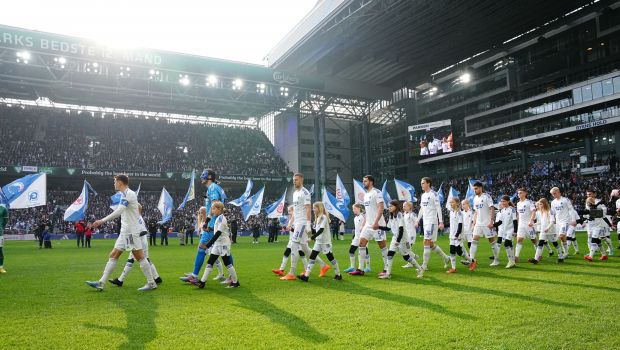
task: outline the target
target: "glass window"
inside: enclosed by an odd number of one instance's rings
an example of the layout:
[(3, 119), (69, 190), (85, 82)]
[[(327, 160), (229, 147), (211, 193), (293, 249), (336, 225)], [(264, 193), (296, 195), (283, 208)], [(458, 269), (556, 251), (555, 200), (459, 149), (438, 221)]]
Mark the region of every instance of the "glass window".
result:
[(613, 94), (613, 86), (612, 79), (607, 79), (609, 80), (605, 80), (602, 82), (603, 96), (608, 96)]
[(592, 99), (592, 89), (591, 85), (588, 85), (581, 88), (582, 92), (582, 97), (584, 102), (593, 100)]
[(593, 99), (598, 99), (602, 97), (602, 86), (601, 82), (597, 82), (592, 84), (592, 91)]
[(614, 93), (620, 93), (620, 77), (615, 77), (614, 79), (613, 77)]
[(582, 103), (582, 97), (581, 88), (575, 88), (577, 89), (573, 89), (573, 98), (574, 104)]

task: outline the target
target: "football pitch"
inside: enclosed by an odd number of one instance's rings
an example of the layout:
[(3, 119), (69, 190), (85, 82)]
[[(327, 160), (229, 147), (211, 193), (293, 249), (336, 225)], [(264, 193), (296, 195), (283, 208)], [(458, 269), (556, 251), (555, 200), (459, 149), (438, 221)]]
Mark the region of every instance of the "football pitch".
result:
[[(84, 284), (84, 280), (97, 280), (101, 275), (114, 240), (94, 241), (92, 249), (77, 249), (74, 241), (55, 241), (53, 250), (39, 249), (34, 242), (6, 241), (5, 246), (5, 266), (8, 272), (0, 276), (0, 349), (159, 349), (236, 348), (375, 349), (620, 349), (616, 318), (620, 309), (620, 258), (612, 257), (607, 262), (582, 260), (587, 247), (584, 233), (579, 233), (581, 256), (572, 256), (561, 265), (544, 253), (543, 263), (535, 266), (522, 261), (534, 254), (531, 242), (525, 242), (518, 268), (505, 270), (506, 258), (502, 247), (502, 267), (488, 267), (491, 251), (487, 242), (480, 241), (478, 270), (471, 272), (461, 264), (457, 274), (447, 275), (439, 256), (432, 254), (429, 270), (423, 279), (416, 278), (415, 270), (400, 268), (405, 263), (397, 253), (391, 281), (377, 279), (383, 265), (377, 245), (371, 241), (370, 250), (373, 272), (361, 277), (344, 275), (343, 281), (333, 280), (333, 269), (320, 279), (318, 263), (309, 282), (279, 280), (270, 270), (279, 266), (287, 237), (274, 244), (253, 244), (244, 236), (232, 249), (241, 287), (229, 290), (211, 279), (204, 289), (182, 283), (177, 277), (192, 270), (196, 246), (179, 246), (177, 239), (171, 239), (169, 247), (151, 247), (150, 255), (164, 281), (156, 291), (141, 293), (136, 290), (146, 283), (137, 263), (121, 288), (108, 283), (104, 292), (99, 292)], [(350, 235), (336, 243), (334, 251), (342, 269), (348, 268)], [(119, 276), (127, 254), (124, 254), (111, 277)], [(446, 236), (440, 238), (440, 246), (448, 252)], [(423, 248), (419, 239), (414, 250), (420, 256)]]

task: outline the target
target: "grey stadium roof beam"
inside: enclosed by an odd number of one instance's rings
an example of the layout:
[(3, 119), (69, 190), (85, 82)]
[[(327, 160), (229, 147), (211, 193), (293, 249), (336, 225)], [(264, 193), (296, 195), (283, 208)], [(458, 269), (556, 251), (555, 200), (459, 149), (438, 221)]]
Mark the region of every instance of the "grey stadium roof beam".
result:
[(328, 79), (340, 79), (394, 90), (409, 85), (425, 81), (434, 73), (463, 59), (492, 48), (500, 47), (508, 39), (542, 25), (555, 18), (560, 18), (582, 6), (604, 7), (607, 1), (567, 0), (479, 0), (335, 0), (319, 2), (308, 16), (272, 50), (268, 56), (270, 67)]

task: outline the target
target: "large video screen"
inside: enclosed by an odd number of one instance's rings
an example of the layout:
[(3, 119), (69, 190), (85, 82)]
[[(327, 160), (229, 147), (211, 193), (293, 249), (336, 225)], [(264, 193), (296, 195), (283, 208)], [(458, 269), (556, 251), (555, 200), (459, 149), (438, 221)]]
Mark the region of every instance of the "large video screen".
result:
[(410, 144), (410, 155), (418, 157), (424, 157), (438, 155), (453, 152), (454, 148), (453, 135), (451, 127), (451, 120), (444, 120), (433, 122), (409, 126), (408, 128)]

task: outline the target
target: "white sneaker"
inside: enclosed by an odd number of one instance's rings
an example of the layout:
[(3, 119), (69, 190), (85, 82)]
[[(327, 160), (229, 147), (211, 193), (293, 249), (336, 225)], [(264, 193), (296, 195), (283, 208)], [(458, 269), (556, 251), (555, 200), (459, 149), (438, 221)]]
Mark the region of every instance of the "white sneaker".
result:
[(402, 268), (410, 268), (414, 267), (413, 264), (412, 264), (408, 262), (408, 263), (402, 266)]
[(417, 269), (417, 277), (419, 278), (423, 278), (424, 273), (424, 269), (420, 268), (421, 269)]
[(213, 278), (213, 280), (218, 281), (222, 281), (226, 280), (226, 277), (223, 275), (217, 275), (217, 276)]
[(153, 290), (157, 288), (157, 284), (155, 283), (148, 283), (144, 286), (138, 289), (138, 291), (146, 291)]
[(92, 287), (98, 290), (99, 291), (103, 291), (104, 287), (104, 285), (102, 282), (98, 281), (86, 281), (85, 283), (91, 287)]
[(379, 275), (379, 277), (377, 278), (382, 279), (389, 279), (391, 278), (391, 274), (384, 273), (384, 274)]
[(515, 262), (510, 261), (506, 266), (506, 267), (504, 268), (509, 269), (516, 266)]
[(226, 278), (222, 281), (219, 283), (224, 284), (228, 284), (232, 283), (232, 279), (229, 277), (227, 278)]
[(489, 265), (493, 267), (495, 266), (499, 266), (500, 265), (500, 261), (499, 260), (495, 260)]

